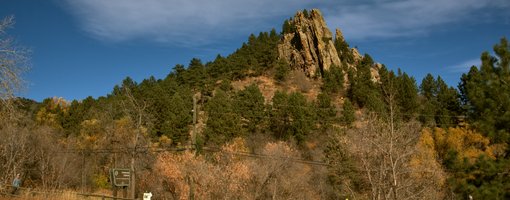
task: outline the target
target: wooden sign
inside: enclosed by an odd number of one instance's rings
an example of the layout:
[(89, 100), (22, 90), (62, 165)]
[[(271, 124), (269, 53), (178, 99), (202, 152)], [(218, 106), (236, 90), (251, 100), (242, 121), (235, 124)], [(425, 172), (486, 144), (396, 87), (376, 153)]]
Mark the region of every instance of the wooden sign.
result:
[(124, 169), (114, 168), (110, 170), (111, 176), (111, 178), (113, 181), (114, 186), (121, 187), (125, 186), (129, 186), (130, 184), (131, 177), (131, 173), (130, 169)]

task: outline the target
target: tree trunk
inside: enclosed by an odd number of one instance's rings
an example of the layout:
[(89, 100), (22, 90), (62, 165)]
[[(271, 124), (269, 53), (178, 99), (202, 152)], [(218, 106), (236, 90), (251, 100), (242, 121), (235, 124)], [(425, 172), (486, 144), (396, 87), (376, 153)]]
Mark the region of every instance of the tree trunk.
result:
[(131, 169), (131, 174), (130, 179), (131, 177), (130, 186), (130, 198), (135, 198), (136, 187), (135, 166), (135, 153), (134, 151), (131, 158), (130, 171)]

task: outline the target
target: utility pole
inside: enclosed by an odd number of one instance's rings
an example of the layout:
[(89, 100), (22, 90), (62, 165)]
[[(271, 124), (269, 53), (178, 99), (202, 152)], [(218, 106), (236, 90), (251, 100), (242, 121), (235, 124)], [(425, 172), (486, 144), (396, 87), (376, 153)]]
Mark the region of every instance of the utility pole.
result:
[(82, 184), (81, 189), (82, 193), (85, 193), (85, 186), (86, 182), (84, 170), (85, 168), (85, 153), (83, 149), (82, 150), (82, 164), (81, 177), (82, 181), (81, 179)]
[(194, 148), (195, 152), (197, 147), (196, 144), (197, 126), (197, 94), (194, 94), (193, 97), (193, 130), (191, 136), (191, 144), (193, 150)]

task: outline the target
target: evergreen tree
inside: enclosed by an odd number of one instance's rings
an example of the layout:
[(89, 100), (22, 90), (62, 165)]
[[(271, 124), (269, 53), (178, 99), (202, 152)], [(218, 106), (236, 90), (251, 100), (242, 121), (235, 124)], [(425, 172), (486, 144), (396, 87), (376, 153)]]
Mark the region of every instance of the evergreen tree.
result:
[(433, 76), (429, 73), (424, 77), (420, 86), (420, 94), (425, 97), (425, 98), (430, 100), (431, 99), (437, 94), (437, 89), (436, 82)]
[(309, 13), (307, 9), (303, 9), (303, 15), (307, 18), (309, 18), (310, 17)]
[(334, 65), (330, 67), (329, 71), (324, 71), (323, 78), (323, 83), (322, 90), (325, 92), (330, 94), (335, 93), (343, 92), (344, 78), (344, 73), (342, 69), (339, 67)]
[(129, 89), (131, 92), (135, 92), (136, 90), (137, 84), (133, 79), (132, 80), (129, 76), (125, 78), (122, 82), (121, 89), (124, 90)]
[(375, 103), (370, 101), (377, 99), (380, 95), (378, 88), (372, 80), (370, 69), (374, 63), (371, 57), (367, 53), (361, 62), (357, 66), (357, 71), (351, 71), (349, 79), (351, 83), (350, 89), (348, 94), (349, 98), (353, 100), (359, 107), (364, 107), (368, 106), (374, 108), (375, 106), (369, 106), (372, 103)]
[(463, 103), (468, 115), (470, 121), (482, 132), (489, 136), (495, 142), (510, 142), (510, 69), (509, 65), (510, 59), (510, 46), (506, 38), (502, 38), (500, 44), (494, 45), (494, 51), (497, 57), (491, 56), (488, 52), (484, 52), (481, 57), (482, 63), (479, 70), (473, 66), (467, 74), (463, 74), (459, 88), (462, 94)]
[(421, 103), (422, 105), (420, 113), (420, 121), (425, 124), (430, 126), (435, 125), (445, 127), (455, 126), (457, 120), (457, 116), (461, 113), (460, 101), (458, 93), (453, 87), (449, 87), (442, 79), (439, 75), (436, 80), (430, 73), (422, 80), (420, 87), (420, 93), (422, 97)]
[(172, 140), (174, 144), (181, 143), (179, 144), (184, 144), (188, 141), (189, 137), (189, 129), (192, 122), (191, 103), (191, 98), (183, 98), (180, 93), (176, 92), (172, 96), (167, 102), (167, 109), (164, 115), (159, 117), (163, 119), (162, 130), (163, 135), (169, 136)]
[(276, 138), (287, 139), (289, 136), (289, 132), (291, 124), (290, 123), (290, 113), (288, 109), (288, 95), (284, 92), (280, 91), (276, 91), (272, 99), (272, 104), (270, 112), (270, 129), (273, 133)]
[(442, 79), (441, 77), (437, 77), (437, 100), (436, 123), (443, 127), (455, 126), (457, 121), (457, 117), (460, 113), (460, 104), (459, 95), (457, 91), (452, 87), (448, 87), (446, 83)]
[(296, 139), (299, 144), (306, 140), (307, 135), (312, 131), (315, 120), (314, 112), (312, 112), (312, 108), (309, 104), (306, 99), (300, 92), (294, 92), (289, 95), (287, 109), (289, 110), (291, 125), (290, 130), (292, 136)]
[(467, 199), (469, 195), (474, 199), (510, 199), (510, 180), (508, 177), (507, 172), (501, 172), (509, 167), (510, 167), (510, 163), (506, 159), (497, 160), (493, 160), (481, 155), (474, 164), (469, 164), (466, 162), (456, 163), (453, 172), (455, 173), (450, 177), (449, 181), (455, 193), (459, 194), (460, 198)]
[(357, 162), (350, 151), (348, 149), (345, 144), (345, 139), (341, 136), (345, 135), (345, 131), (341, 130), (330, 135), (324, 150), (325, 161), (328, 165), (328, 181), (332, 186), (335, 191), (335, 196), (331, 199), (347, 199), (352, 196), (352, 191), (362, 191), (365, 184), (367, 184), (359, 171), (359, 167), (357, 166)]
[(322, 130), (325, 130), (329, 128), (336, 120), (335, 121), (336, 116), (336, 112), (334, 107), (331, 102), (331, 98), (328, 94), (324, 93), (320, 93), (317, 97), (317, 101), (316, 105), (317, 109), (316, 110), (317, 120), (320, 125)]
[(398, 85), (397, 102), (400, 109), (401, 113), (405, 113), (404, 118), (409, 119), (413, 117), (416, 112), (417, 114), (419, 105), (418, 98), (418, 90), (415, 79), (409, 76), (405, 73), (399, 74), (397, 82)]
[(281, 83), (285, 81), (290, 71), (290, 67), (286, 61), (282, 59), (280, 59), (277, 63), (275, 69), (275, 74), (274, 78), (277, 82)]
[(434, 77), (429, 73), (423, 79), (420, 86), (420, 93), (422, 97), (421, 102), (421, 108), (419, 120), (423, 123), (428, 126), (435, 126), (436, 122), (435, 121), (435, 116), (437, 107), (435, 106), (438, 104), (436, 96), (437, 96), (437, 87), (436, 82)]
[(349, 45), (346, 41), (337, 39), (334, 41), (334, 45), (341, 62), (344, 63), (354, 63), (354, 57), (350, 48), (349, 49)]
[(172, 76), (175, 77), (176, 82), (180, 85), (184, 85), (186, 83), (185, 76), (186, 69), (185, 69), (184, 65), (178, 64), (176, 65), (175, 65), (173, 69)]
[(234, 138), (235, 137), (245, 135), (241, 123), (241, 117), (236, 113), (231, 99), (228, 94), (223, 91), (219, 89), (214, 93), (216, 94), (207, 102), (205, 109), (208, 115), (206, 126), (204, 132), (206, 143), (218, 144), (222, 144)]
[[(468, 116), (468, 120), (483, 134), (489, 137), (493, 143), (502, 143), (506, 146), (510, 141), (510, 88), (508, 83), (510, 83), (510, 46), (504, 37), (499, 43), (493, 47), (497, 57), (492, 56), (487, 52), (482, 53), (481, 60), (481, 65), (479, 69), (473, 65), (468, 73), (462, 75), (459, 87), (462, 102), (465, 110)], [(471, 195), (475, 198), (496, 199), (510, 199), (508, 172), (510, 165), (510, 161), (508, 158), (509, 149), (507, 147), (504, 157), (498, 157), (494, 160), (487, 157), (479, 157), (474, 164), (463, 162), (449, 162), (452, 169), (457, 171), (450, 180), (451, 184), (456, 192), (464, 196)]]
[(205, 68), (200, 59), (194, 58), (191, 61), (185, 74), (185, 78), (186, 84), (188, 84), (193, 88), (201, 90), (205, 88), (204, 87), (206, 83), (208, 78), (206, 73)]
[(342, 121), (348, 126), (350, 126), (355, 120), (355, 109), (350, 100), (349, 99), (345, 99), (344, 101), (342, 113)]
[(295, 26), (294, 24), (290, 24), (292, 23), (292, 19), (287, 19), (289, 20), (285, 20), (282, 26), (282, 34), (291, 33), (295, 32)]
[(229, 67), (227, 59), (218, 54), (213, 62), (208, 64), (206, 68), (207, 73), (210, 76), (214, 79), (219, 79), (226, 78), (230, 77), (231, 72), (230, 74), (231, 69)]
[(308, 134), (313, 130), (315, 122), (315, 117), (311, 107), (304, 96), (300, 93), (294, 92), (288, 95), (285, 92), (277, 91), (273, 97), (272, 102), (273, 103), (270, 114), (271, 119), (270, 124), (270, 128), (276, 138), (284, 139), (295, 138), (299, 144), (305, 141)]
[(235, 103), (236, 111), (241, 117), (245, 119), (242, 124), (250, 133), (254, 133), (263, 130), (264, 125), (265, 109), (264, 98), (257, 85), (253, 84), (238, 92), (236, 96)]

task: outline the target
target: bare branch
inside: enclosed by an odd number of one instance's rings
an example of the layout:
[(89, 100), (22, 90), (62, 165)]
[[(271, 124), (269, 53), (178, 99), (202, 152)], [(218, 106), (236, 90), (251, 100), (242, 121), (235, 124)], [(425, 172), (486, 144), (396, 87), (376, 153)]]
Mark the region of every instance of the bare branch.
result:
[(21, 90), (24, 82), (22, 78), (22, 74), (28, 70), (28, 58), (29, 50), (28, 50), (17, 45), (16, 44), (13, 39), (9, 37), (6, 33), (7, 29), (13, 26), (14, 22), (14, 16), (9, 16), (0, 21), (0, 107), (4, 110), (8, 111), (8, 113), (12, 112), (12, 107), (11, 103), (16, 93)]

